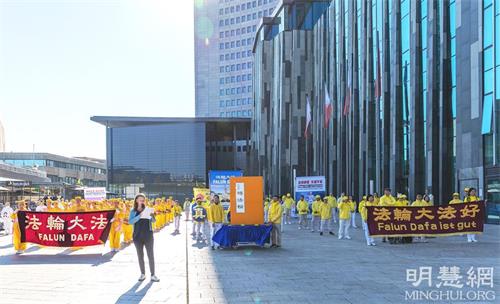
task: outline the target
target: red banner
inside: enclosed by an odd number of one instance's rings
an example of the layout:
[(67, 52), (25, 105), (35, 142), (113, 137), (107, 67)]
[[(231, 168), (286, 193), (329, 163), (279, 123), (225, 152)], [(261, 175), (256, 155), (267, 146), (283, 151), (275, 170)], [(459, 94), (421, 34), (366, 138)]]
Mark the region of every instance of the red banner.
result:
[(439, 206), (418, 207), (406, 206), (399, 207), (377, 206), (367, 206), (367, 222), (370, 236), (425, 236), (448, 235), (483, 232), (485, 213), (485, 204), (483, 200), (478, 202), (455, 204)]
[(110, 211), (88, 212), (40, 212), (18, 211), (18, 217), (21, 234), (21, 241), (38, 244), (45, 246), (60, 247), (78, 247), (98, 245), (106, 243), (111, 227), (111, 222), (116, 211), (112, 210)]

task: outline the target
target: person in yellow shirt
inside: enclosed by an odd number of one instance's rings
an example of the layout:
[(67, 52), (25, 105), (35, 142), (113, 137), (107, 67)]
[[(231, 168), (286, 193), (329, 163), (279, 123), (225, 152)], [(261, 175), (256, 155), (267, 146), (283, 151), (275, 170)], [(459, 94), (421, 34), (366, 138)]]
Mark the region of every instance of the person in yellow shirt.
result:
[(270, 203), (270, 199), (268, 198), (266, 198), (264, 202), (264, 221), (267, 222), (268, 222), (269, 217), (268, 216)]
[(339, 213), (339, 234), (338, 238), (341, 239), (345, 238), (346, 239), (352, 239), (349, 235), (350, 218), (353, 207), (348, 197), (344, 196), (341, 201), (338, 205)]
[(378, 206), (380, 203), (380, 198), (377, 192), (374, 192), (373, 194), (374, 200), (374, 204)]
[(74, 205), (71, 208), (72, 212), (83, 212), (87, 211), (87, 209), (84, 203), (82, 203), (81, 197), (76, 197), (74, 201)]
[(124, 202), (123, 203), (123, 208), (125, 217), (123, 219), (123, 223), (122, 227), (123, 231), (123, 235), (124, 243), (128, 244), (132, 243), (133, 239), (133, 225), (129, 224), (128, 220), (128, 216), (130, 213), (132, 209), (132, 202), (128, 201)]
[(284, 209), (284, 216), (283, 221), (284, 219), (284, 224), (291, 224), (291, 217), (292, 209), (295, 208), (295, 202), (290, 193), (288, 193), (285, 198), (283, 203)]
[(328, 202), (332, 209), (332, 219), (333, 223), (337, 223), (337, 201), (335, 197), (331, 192), (328, 197)]
[(16, 254), (21, 254), (25, 251), (27, 247), (27, 243), (25, 243), (21, 242), (21, 235), (18, 217), (18, 211), (27, 211), (26, 204), (24, 201), (19, 201), (17, 205), (18, 205), (18, 209), (13, 213), (11, 215), (11, 219), (12, 219), (14, 223), (13, 228), (13, 246), (16, 251)]
[(408, 199), (407, 201), (407, 196), (404, 194), (400, 194), (399, 196), (398, 194), (397, 200), (394, 205), (394, 206), (399, 207), (408, 206), (409, 204)]
[[(421, 194), (417, 194), (415, 201), (411, 204), (411, 207), (424, 207), (431, 206), (429, 203), (424, 200), (423, 201), (423, 197)], [(428, 241), (424, 238), (426, 237), (420, 236), (422, 237), (416, 237), (415, 241), (416, 240), (419, 240), (424, 243), (425, 243)]]
[(464, 202), (460, 199), (460, 197), (459, 193), (455, 193), (457, 192), (453, 193), (452, 200), (449, 201), (449, 204), (459, 204)]
[(225, 214), (224, 215), (224, 210), (220, 202), (219, 195), (215, 194), (212, 199), (212, 203), (209, 208), (208, 212), (210, 220), (210, 229), (211, 235), (210, 237), (211, 249), (214, 250), (216, 244), (219, 249), (220, 245), (215, 243), (212, 239), (215, 234), (222, 228)]
[(352, 227), (357, 229), (358, 227), (356, 224), (356, 215), (357, 205), (356, 201), (354, 201), (352, 196), (349, 196), (349, 202), (351, 205), (351, 225)]
[(417, 194), (416, 199), (411, 205), (413, 207), (425, 207), (430, 205), (425, 201), (423, 200), (423, 196), (421, 194)]
[(316, 195), (315, 199), (311, 206), (312, 210), (311, 228), (311, 232), (315, 232), (316, 227), (317, 227), (319, 231), (320, 228), (320, 222), (321, 218), (320, 209), (322, 203), (321, 201), (321, 197), (318, 195)]
[(183, 210), (178, 201), (174, 201), (174, 205), (171, 210), (174, 217), (174, 226), (175, 228), (174, 233), (178, 234), (180, 233), (179, 228), (180, 224), (180, 220), (182, 213)]
[(390, 188), (386, 188), (385, 190), (384, 188), (384, 195), (381, 197), (380, 198), (378, 205), (383, 206), (394, 206), (396, 202), (395, 198), (392, 196)]
[(361, 216), (362, 220), (362, 225), (364, 232), (366, 241), (368, 246), (376, 246), (374, 239), (370, 236), (368, 227), (367, 222), (367, 207), (372, 206), (376, 206), (373, 195), (363, 196), (364, 199), (359, 203), (358, 210)]
[(480, 201), (480, 199), (476, 194), (476, 189), (472, 187), (468, 189), (467, 195), (465, 199), (464, 198), (464, 203), (467, 203)]
[(282, 219), (283, 209), (279, 201), (279, 197), (276, 195), (274, 195), (269, 209), (269, 223), (273, 225), (270, 238), (271, 244), (271, 248), (281, 247), (281, 223)]
[[(480, 199), (476, 194), (476, 189), (472, 187), (468, 189), (467, 196), (464, 200), (464, 203), (470, 203), (480, 201)], [(474, 242), (477, 242), (476, 238), (476, 234), (472, 233), (467, 234), (468, 243)]]
[(330, 235), (334, 235), (333, 231), (332, 230), (331, 220), (332, 214), (332, 210), (331, 206), (328, 201), (328, 197), (324, 197), (323, 202), (320, 206), (320, 214), (321, 220), (320, 231), (320, 235), (324, 235), (323, 234), (327, 228), (328, 230)]
[(110, 247), (112, 252), (118, 252), (120, 248), (120, 240), (122, 228), (123, 218), (122, 210), (120, 208), (118, 200), (114, 200), (113, 203), (113, 207), (115, 210), (115, 214), (112, 220), (111, 221), (111, 227), (108, 239), (109, 239)]
[(299, 217), (299, 224), (298, 229), (307, 229), (307, 220), (309, 208), (309, 204), (305, 200), (303, 195), (301, 195), (300, 198), (299, 202), (297, 204), (297, 209)]

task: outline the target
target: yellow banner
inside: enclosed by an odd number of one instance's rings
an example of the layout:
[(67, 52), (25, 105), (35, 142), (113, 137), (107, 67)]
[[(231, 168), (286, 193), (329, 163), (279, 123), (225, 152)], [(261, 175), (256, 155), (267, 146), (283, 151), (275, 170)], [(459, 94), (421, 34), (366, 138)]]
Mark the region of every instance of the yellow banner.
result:
[(206, 201), (207, 199), (210, 200), (210, 190), (207, 188), (199, 188), (193, 187), (193, 196), (195, 199), (198, 194), (204, 195), (203, 196)]

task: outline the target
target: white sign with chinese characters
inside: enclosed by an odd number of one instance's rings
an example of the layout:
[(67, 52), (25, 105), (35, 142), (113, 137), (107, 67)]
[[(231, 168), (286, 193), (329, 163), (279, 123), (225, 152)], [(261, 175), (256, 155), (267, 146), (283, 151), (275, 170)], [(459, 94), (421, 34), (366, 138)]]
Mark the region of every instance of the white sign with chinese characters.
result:
[(237, 183), (235, 184), (236, 190), (236, 213), (245, 213), (245, 194), (244, 183)]

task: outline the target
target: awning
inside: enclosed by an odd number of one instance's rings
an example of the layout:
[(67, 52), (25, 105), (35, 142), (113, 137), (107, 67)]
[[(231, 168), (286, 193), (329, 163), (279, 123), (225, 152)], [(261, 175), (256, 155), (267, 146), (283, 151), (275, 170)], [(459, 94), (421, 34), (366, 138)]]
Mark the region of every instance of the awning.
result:
[(9, 191), (10, 189), (0, 186), (0, 191)]

